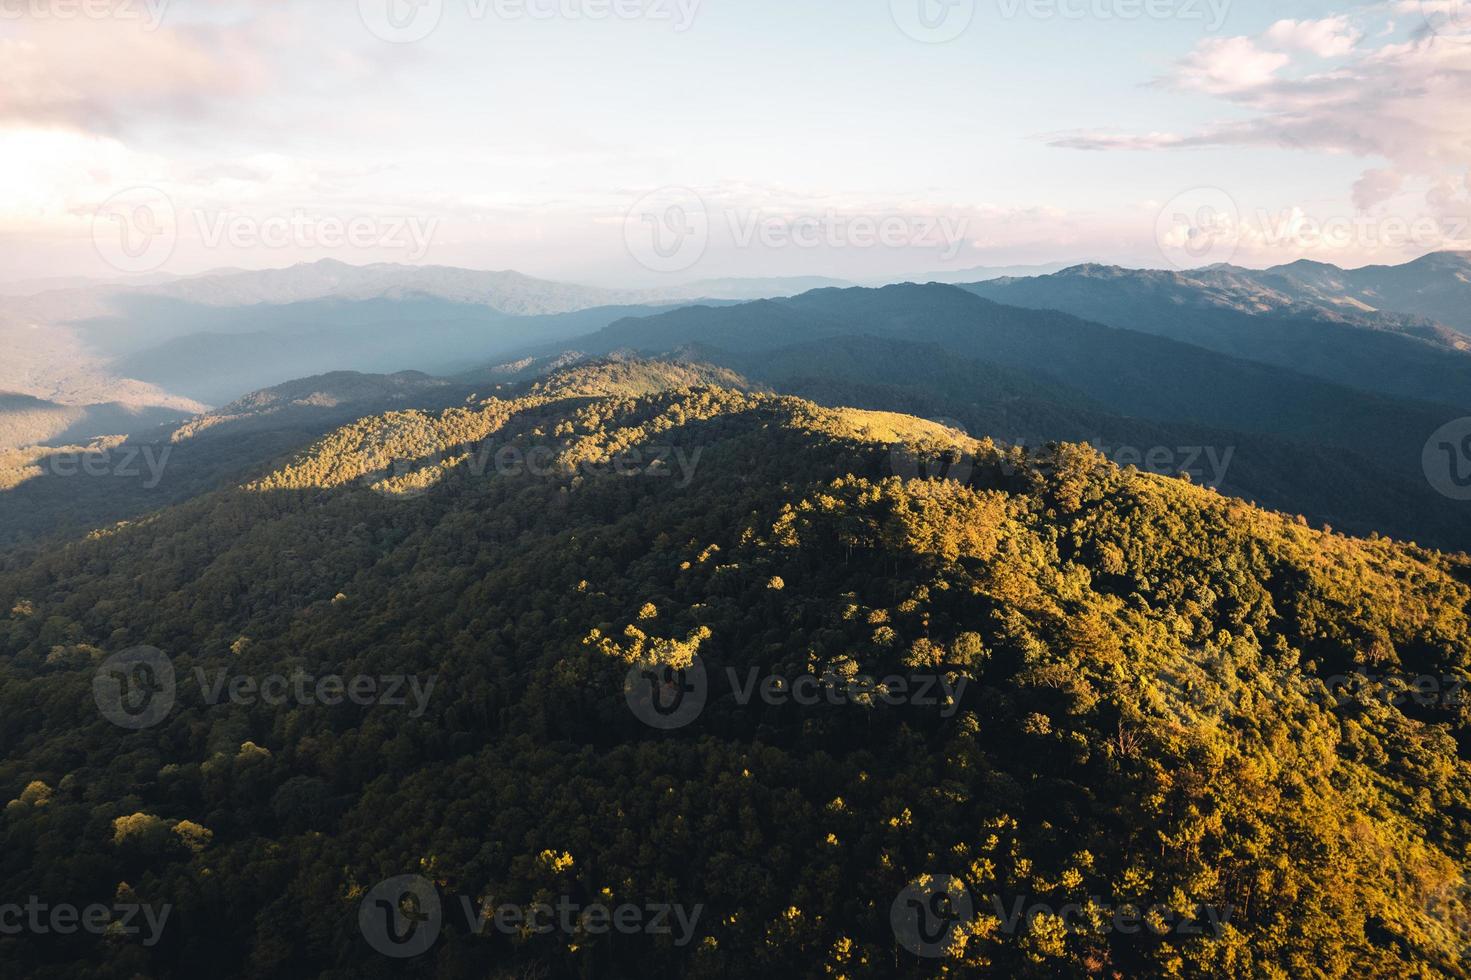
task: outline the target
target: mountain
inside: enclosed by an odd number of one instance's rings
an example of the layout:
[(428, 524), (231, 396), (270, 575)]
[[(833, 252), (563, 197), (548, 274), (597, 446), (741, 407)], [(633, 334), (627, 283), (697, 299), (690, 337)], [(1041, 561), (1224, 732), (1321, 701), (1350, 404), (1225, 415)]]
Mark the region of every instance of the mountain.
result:
[(725, 308), (691, 307), (655, 316), (621, 321), (574, 343), (580, 349), (595, 353), (624, 349), (659, 352), (696, 342), (736, 352), (754, 352), (817, 339), (863, 335), (935, 344), (949, 352), (1037, 374), (1070, 387), (1121, 414), (1165, 421), (1190, 421), (1338, 446), (1418, 470), (1424, 438), (1458, 414), (1449, 407), (1387, 398), (1142, 333), (1103, 326), (1063, 314), (999, 305), (954, 287), (934, 284), (815, 292), (786, 300), (773, 300)]
[(1268, 269), (1258, 274), (1261, 281), (1272, 284), (1325, 307), (1356, 305), (1369, 309), (1410, 314), (1425, 317), (1451, 326), (1465, 334), (1471, 334), (1471, 252), (1436, 252), (1398, 266), (1377, 265), (1345, 270), (1332, 265), (1304, 260)]
[(1460, 504), (1437, 493), (1426, 480), (1422, 456), (1429, 436), (1466, 412), (1450, 406), (1385, 397), (1144, 333), (1107, 327), (1064, 314), (997, 305), (956, 287), (935, 284), (830, 291), (722, 308), (694, 307), (617, 323), (568, 345), (592, 355), (627, 349), (653, 355), (686, 351), (691, 359), (718, 363), (783, 391), (867, 407), (949, 416), (974, 433), (1039, 443), (1058, 439), (1094, 442), (1136, 465), (1156, 447), (1169, 451), (1163, 469), (1186, 462), (1200, 477), (1202, 460), (1213, 453), (1226, 473), (1211, 482), (1233, 494), (1365, 534), (1373, 530), (1456, 549), (1471, 547)]
[[(245, 479), (278, 458), (301, 449), (334, 428), (362, 416), (403, 409), (438, 410), (462, 404), (476, 392), (494, 390), (493, 384), (472, 385), (413, 372), (384, 376), (338, 372), (302, 379), (250, 394), (222, 408), (185, 419), (175, 413), (148, 428), (141, 425), (129, 438), (52, 440), (50, 446), (26, 445), (35, 439), (11, 440), (19, 448), (0, 453), (0, 547), (44, 547), (124, 521), (138, 519), (167, 506)], [(104, 429), (122, 431), (117, 426), (99, 425)]]
[(901, 277), (887, 280), (877, 285), (888, 285), (904, 281), (927, 282), (940, 282), (952, 284), (962, 284), (1004, 278), (1043, 276), (1060, 271), (1068, 267), (1068, 263), (1046, 263), (1044, 264), (1000, 266), (977, 266), (954, 270), (944, 270), (930, 273), (917, 277)]
[(514, 272), (387, 264), (357, 266), (326, 260), (282, 269), (230, 270), (144, 281), (104, 282), (0, 300), (0, 341), (17, 349), (17, 355), (0, 366), (0, 387), (62, 402), (115, 401), (139, 407), (217, 406), (249, 392), (303, 376), (342, 370), (387, 374), (407, 369), (452, 374), (527, 346), (578, 336), (626, 316), (669, 309), (693, 298), (706, 302), (794, 293), (837, 282), (822, 278), (711, 280), (651, 290), (616, 290), (540, 280)]
[(0, 450), (30, 445), (65, 445), (90, 442), (100, 437), (112, 435), (146, 435), (159, 433), (163, 427), (181, 420), (189, 414), (177, 409), (156, 406), (140, 407), (117, 403), (93, 405), (65, 405), (11, 392), (0, 391)]
[(281, 268), (254, 270), (223, 270), (140, 285), (104, 283), (86, 288), (50, 292), (29, 298), (20, 309), (70, 321), (105, 315), (129, 298), (151, 297), (206, 307), (229, 307), (290, 304), (324, 299), (359, 300), (405, 297), (426, 297), (482, 306), (513, 316), (568, 312), (599, 305), (634, 304), (634, 293), (541, 280), (512, 271), (483, 271), (441, 266), (418, 266), (384, 263), (357, 266), (330, 259)]
[[(569, 313), (538, 316), (507, 316), (480, 307), (435, 299), (409, 298), (353, 301), (325, 300), (266, 307), (230, 307), (214, 318), (191, 307), (157, 309), (141, 323), (189, 322), (197, 331), (137, 349), (118, 350), (110, 362), (117, 372), (213, 405), (232, 399), (240, 393), (273, 386), (302, 375), (348, 369), (364, 373), (392, 373), (406, 369), (432, 373), (453, 373), (526, 346), (571, 338), (631, 315), (658, 312), (670, 307), (601, 307)], [(88, 327), (95, 347), (117, 342), (104, 327)]]
[(650, 302), (666, 304), (679, 300), (751, 300), (764, 298), (792, 296), (818, 288), (844, 288), (855, 284), (842, 280), (816, 276), (797, 277), (761, 277), (709, 279), (699, 280), (673, 287), (664, 287), (643, 292)]
[(1272, 288), (1270, 277), (1226, 266), (1184, 273), (1084, 265), (1046, 276), (969, 284), (964, 288), (993, 301), (1036, 309), (1055, 309), (1108, 325), (1157, 334), (1243, 358), (1287, 368), (1338, 383), (1406, 398), (1427, 399), (1471, 408), (1471, 340), (1445, 326), (1424, 320), (1307, 300), (1294, 290)]
[(341, 371), (296, 380), (254, 392), (222, 407), (195, 417), (172, 433), (169, 439), (176, 443), (200, 437), (216, 437), (254, 430), (306, 427), (315, 430), (365, 415), (379, 413), (401, 406), (422, 408), (437, 404), (445, 407), (465, 401), (472, 393), (468, 387), (411, 370), (390, 375), (370, 375), (357, 372)]
[(1381, 533), (1450, 549), (1471, 549), (1463, 505), (1434, 492), (1421, 473), (1396, 472), (1354, 451), (1184, 421), (1158, 421), (1119, 414), (1082, 393), (1034, 373), (959, 356), (939, 346), (867, 337), (841, 337), (740, 355), (697, 345), (682, 349), (678, 356), (726, 366), (772, 389), (822, 403), (898, 412), (944, 421), (960, 430), (1034, 448), (1061, 441), (1088, 444), (1112, 461), (1162, 475), (1181, 475), (1224, 494), (1359, 534)]
[(82, 288), (94, 284), (94, 280), (83, 277), (50, 277), (46, 278), (0, 281), (0, 296), (30, 296), (40, 293), (63, 289)]
[[(1471, 670), (1471, 565), (1418, 547), (1330, 534), (1172, 478), (1119, 469), (1085, 446), (1026, 453), (903, 415), (824, 407), (792, 397), (685, 383), (690, 366), (624, 362), (563, 370), (518, 393), (436, 412), (398, 411), (354, 421), (261, 475), (0, 570), (0, 786), (8, 795), (0, 870), (12, 893), (167, 908), (171, 923), (148, 943), (85, 934), (0, 936), (7, 969), (24, 976), (690, 976), (1013, 977), (1295, 975), (1311, 962), (1326, 976), (1465, 976), (1463, 862), (1471, 841), (1468, 713), (1456, 694)], [(492, 924), (477, 908), (572, 907), (570, 936)], [(608, 929), (575, 914), (597, 902), (670, 927)], [(660, 677), (684, 698), (651, 710)], [(419, 897), (401, 922), (392, 913), (406, 886)]]

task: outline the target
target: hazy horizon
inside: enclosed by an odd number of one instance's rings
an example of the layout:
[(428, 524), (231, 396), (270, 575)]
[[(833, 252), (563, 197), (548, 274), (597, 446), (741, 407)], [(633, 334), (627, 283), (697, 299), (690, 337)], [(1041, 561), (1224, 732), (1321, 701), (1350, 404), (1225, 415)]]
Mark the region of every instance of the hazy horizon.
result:
[(156, 0), (26, 0), (4, 5), (0, 25), (0, 280), (282, 266), (324, 258), (516, 270), (539, 278), (636, 287), (723, 277), (824, 276), (860, 282), (985, 266), (1033, 265), (1084, 256), (1105, 264), (1170, 268), (1226, 261), (1257, 268), (1308, 258), (1348, 267), (1406, 261), (1431, 250), (1471, 247), (1466, 129), (1471, 118), (1471, 27), (1452, 0), (1405, 0), (1338, 11), (1318, 1), (1287, 9), (1238, 0), (893, 0), (858, 5), (692, 0), (362, 0), (354, 6), (308, 9), (262, 0), (187, 4)]

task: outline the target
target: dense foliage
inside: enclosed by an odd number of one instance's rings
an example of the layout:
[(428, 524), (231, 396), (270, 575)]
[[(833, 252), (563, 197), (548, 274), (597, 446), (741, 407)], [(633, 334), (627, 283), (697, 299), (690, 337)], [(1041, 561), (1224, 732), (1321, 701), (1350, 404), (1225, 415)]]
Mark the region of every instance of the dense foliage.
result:
[[(900, 415), (825, 408), (791, 397), (692, 383), (688, 367), (623, 366), (575, 370), (521, 393), (435, 413), (398, 412), (346, 425), (270, 475), (54, 551), (0, 576), (0, 795), (0, 874), (9, 895), (85, 904), (127, 896), (174, 909), (155, 947), (117, 937), (0, 936), (0, 973), (31, 976), (624, 977), (1465, 976), (1462, 879), (1471, 843), (1470, 715), (1457, 698), (1405, 698), (1402, 678), (1433, 676), (1450, 688), (1471, 675), (1471, 564), (1409, 545), (1347, 538), (1175, 479), (1115, 468), (1087, 446), (1061, 445), (1029, 454)], [(650, 934), (474, 934), (453, 914), (430, 951), (407, 961), (380, 956), (359, 931), (359, 904), (377, 881), (422, 874), (445, 895), (530, 904), (554, 896), (702, 907), (692, 943)], [(257, 677), (285, 673), (437, 677), (423, 713), (381, 704), (210, 704), (195, 668)], [(940, 674), (961, 697), (948, 711), (863, 698), (849, 704), (743, 703), (717, 680), (752, 667), (786, 677)], [(159, 725), (124, 731), (99, 714), (92, 681), (104, 657), (144, 643), (167, 653), (179, 678), (177, 702)], [(896, 895), (924, 874), (956, 876), (976, 899), (976, 913), (937, 960), (902, 949), (889, 915)], [(1055, 907), (1098, 899), (1189, 913), (1230, 908), (1227, 922), (1200, 935), (1067, 927), (1045, 914), (1011, 930), (997, 913), (1016, 896)], [(630, 711), (624, 678), (654, 651), (656, 662), (705, 665), (713, 680), (706, 710), (686, 727), (661, 732)]]

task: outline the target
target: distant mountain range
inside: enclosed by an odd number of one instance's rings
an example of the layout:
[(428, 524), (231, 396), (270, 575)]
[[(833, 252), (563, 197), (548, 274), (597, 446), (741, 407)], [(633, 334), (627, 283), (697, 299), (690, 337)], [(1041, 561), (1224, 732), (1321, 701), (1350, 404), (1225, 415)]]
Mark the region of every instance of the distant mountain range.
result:
[[(0, 340), (13, 354), (0, 365), (0, 388), (66, 404), (110, 403), (181, 408), (187, 402), (222, 404), (250, 391), (305, 375), (348, 369), (385, 374), (405, 369), (448, 372), (542, 341), (553, 342), (593, 330), (624, 316), (697, 301), (747, 301), (851, 284), (815, 277), (706, 280), (658, 289), (611, 289), (547, 281), (512, 272), (384, 264), (357, 266), (327, 260), (278, 270), (222, 270), (193, 276), (97, 283), (0, 299)], [(975, 268), (932, 274), (937, 281), (968, 282), (983, 296), (1016, 305), (1059, 309), (1113, 325), (1155, 332), (1355, 384), (1365, 367), (1354, 364), (1337, 373), (1316, 363), (1317, 353), (1293, 337), (1263, 338), (1284, 330), (1226, 315), (1293, 318), (1287, 333), (1303, 333), (1302, 321), (1317, 318), (1403, 335), (1436, 347), (1467, 346), (1456, 330), (1471, 329), (1471, 264), (1463, 253), (1441, 253), (1401, 266), (1348, 271), (1309, 262), (1258, 271), (1224, 266), (1185, 274), (1078, 266), (1054, 273), (1055, 266)], [(1382, 383), (1380, 390), (1403, 391), (1408, 379)], [(1378, 352), (1358, 352), (1372, 364)]]
[[(850, 401), (880, 406), (900, 388), (916, 395), (915, 372), (895, 366), (951, 358), (950, 379), (928, 399), (963, 405), (976, 425), (1006, 419), (1017, 435), (1083, 438), (1087, 431), (1129, 433), (1143, 425), (1198, 426), (1354, 453), (1368, 469), (1387, 468), (1413, 480), (1419, 444), (1408, 434), (1471, 407), (1471, 293), (1471, 256), (1440, 252), (1401, 266), (1347, 270), (1305, 261), (1262, 271), (1223, 266), (1181, 273), (1096, 266), (968, 269), (947, 276), (973, 279), (960, 287), (940, 286), (862, 290), (822, 278), (706, 280), (658, 290), (617, 290), (546, 281), (515, 273), (395, 265), (351, 266), (331, 261), (264, 271), (229, 270), (125, 284), (103, 283), (0, 300), (0, 388), (17, 394), (0, 405), (0, 428), (7, 445), (82, 441), (105, 435), (141, 435), (223, 404), (199, 426), (246, 425), (236, 403), (244, 394), (338, 371), (397, 377), (406, 371), (473, 379), (470, 368), (579, 350), (599, 356), (622, 349), (708, 359), (762, 383), (782, 382), (792, 390), (835, 397), (841, 381)], [(1264, 476), (1255, 487), (1231, 486), (1275, 507), (1308, 498), (1265, 491), (1292, 482)], [(886, 341), (888, 349), (852, 343), (860, 335)], [(955, 372), (962, 367), (975, 381), (969, 396)], [(295, 416), (280, 407), (252, 420)], [(1382, 496), (1405, 506), (1404, 487)]]
[(1348, 270), (1320, 262), (1302, 261), (1265, 270), (1257, 274), (1263, 283), (1276, 284), (1302, 298), (1326, 307), (1358, 304), (1372, 310), (1417, 315), (1437, 320), (1466, 333), (1471, 333), (1471, 252), (1438, 252), (1399, 266), (1377, 265)]
[(111, 435), (157, 437), (171, 423), (177, 424), (191, 413), (178, 409), (158, 406), (133, 406), (116, 403), (85, 405), (65, 405), (11, 392), (0, 392), (0, 450), (38, 444), (61, 445), (86, 444), (98, 438)]
[[(1119, 329), (1058, 312), (999, 305), (955, 286), (910, 284), (877, 289), (822, 290), (796, 297), (725, 307), (689, 307), (655, 316), (626, 319), (572, 342), (572, 349), (594, 355), (629, 353), (676, 356), (726, 366), (757, 382), (828, 403), (950, 417), (972, 432), (1014, 442), (1090, 441), (1143, 454), (1156, 447), (1233, 455), (1217, 482), (1222, 491), (1364, 533), (1374, 530), (1455, 547), (1471, 545), (1461, 508), (1433, 492), (1423, 477), (1421, 454), (1429, 434), (1471, 409), (1470, 359), (1458, 349), (1411, 348), (1460, 400), (1444, 403), (1383, 394), (1140, 331)], [(1346, 342), (1381, 336), (1374, 331), (1339, 326)], [(1385, 370), (1412, 370), (1384, 355)]]
[(200, 404), (223, 404), (247, 392), (304, 376), (344, 369), (390, 373), (404, 369), (450, 372), (533, 343), (580, 335), (636, 312), (656, 312), (687, 301), (731, 301), (797, 293), (841, 282), (822, 278), (708, 280), (665, 289), (617, 290), (547, 281), (516, 273), (387, 264), (353, 266), (331, 260), (279, 269), (254, 271), (231, 270), (142, 282), (92, 284), (0, 299), (0, 344), (16, 353), (0, 364), (0, 388), (69, 404), (101, 402), (197, 409)]
[(1381, 312), (1346, 303), (1334, 303), (1301, 290), (1292, 290), (1279, 274), (1224, 267), (1186, 273), (1086, 265), (1035, 278), (1002, 279), (965, 285), (969, 291), (997, 302), (1036, 309), (1058, 310), (1104, 324), (1156, 334), (1239, 357), (1283, 367), (1336, 382), (1404, 397), (1432, 399), (1471, 407), (1471, 337), (1422, 315)]
[(1468, 346), (1466, 336), (1471, 333), (1471, 252), (1439, 252), (1399, 266), (1370, 266), (1352, 270), (1305, 260), (1261, 270), (1221, 265), (1186, 271), (1128, 269), (1096, 264), (1076, 265), (1045, 276), (988, 278), (985, 295), (1011, 302), (1048, 293), (1076, 303), (1086, 283), (1096, 288), (1193, 308), (1218, 308), (1254, 315), (1319, 313), (1334, 320), (1419, 336), (1437, 343)]

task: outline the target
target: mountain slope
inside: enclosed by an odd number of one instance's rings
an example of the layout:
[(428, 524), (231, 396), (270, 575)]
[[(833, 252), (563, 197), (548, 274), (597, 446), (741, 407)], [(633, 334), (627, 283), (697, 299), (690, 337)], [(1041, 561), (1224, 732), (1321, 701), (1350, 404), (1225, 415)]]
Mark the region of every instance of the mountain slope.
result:
[(1471, 407), (1471, 339), (1435, 323), (1300, 300), (1292, 290), (1281, 291), (1262, 285), (1267, 275), (1222, 266), (1185, 273), (1082, 265), (1049, 276), (968, 284), (964, 288), (993, 301), (1030, 308), (1057, 310), (1116, 327), (1152, 333), (1249, 360), (1271, 364), (1341, 384), (1406, 398), (1424, 399)]
[[(103, 972), (343, 975), (854, 976), (1288, 975), (1311, 961), (1322, 976), (1460, 976), (1470, 786), (1464, 706), (1382, 695), (1416, 673), (1460, 683), (1471, 663), (1471, 568), (1417, 548), (1324, 534), (1176, 480), (1120, 471), (1077, 446), (1032, 458), (904, 416), (824, 409), (796, 399), (702, 387), (630, 396), (621, 379), (572, 372), (514, 400), (357, 421), (250, 487), (219, 492), (0, 574), (0, 712), (5, 840), (0, 871), (16, 890), (110, 901), (123, 880), (137, 901), (171, 904), (180, 923), (152, 947), (88, 940), (2, 939), (7, 963), (31, 976)], [(459, 914), (460, 897), (515, 903), (568, 900), (698, 908), (687, 942), (638, 930), (478, 936)], [(289, 674), (438, 677), (420, 712), (387, 704), (209, 703), (204, 676)], [(739, 701), (725, 670), (738, 676), (945, 676), (953, 701), (924, 703)], [(177, 677), (171, 707), (155, 724), (123, 733), (96, 712), (92, 679), (102, 658), (139, 643), (160, 649)], [(357, 925), (377, 881), (417, 874), (443, 907), (432, 951), (409, 961), (374, 953)], [(908, 884), (950, 874), (975, 897), (935, 961), (900, 948), (894, 926)], [(711, 682), (702, 713), (682, 729), (643, 724), (623, 685), (640, 665), (693, 668), (696, 656)], [(1008, 908), (1089, 901), (1179, 915), (1224, 912), (1211, 931), (1068, 928), (1046, 915), (1007, 927)], [(898, 477), (909, 458), (936, 453), (966, 459), (966, 483)], [(541, 448), (550, 466), (538, 476), (504, 464)]]
[(1471, 334), (1471, 252), (1436, 252), (1399, 266), (1369, 266), (1348, 270), (1321, 263), (1301, 261), (1265, 270), (1259, 274), (1261, 280), (1291, 290), (1305, 300), (1327, 305), (1359, 304), (1364, 308), (1423, 316), (1452, 326), (1466, 334)]
[(108, 435), (146, 435), (159, 433), (162, 427), (179, 421), (188, 414), (176, 408), (119, 404), (65, 405), (11, 392), (0, 391), (0, 449), (49, 444), (58, 445), (85, 443)]
[[(0, 341), (16, 348), (16, 356), (0, 363), (0, 388), (63, 401), (115, 401), (143, 405), (168, 405), (183, 401), (218, 405), (250, 391), (306, 375), (341, 370), (387, 373), (408, 369), (453, 372), (531, 344), (549, 342), (594, 330), (630, 313), (659, 311), (684, 300), (681, 290), (649, 291), (613, 290), (540, 280), (517, 273), (385, 264), (360, 266), (324, 261), (285, 268), (254, 271), (229, 270), (144, 283), (105, 283), (0, 300)], [(732, 281), (704, 284), (737, 295), (797, 289), (802, 283)]]
[(1030, 373), (1075, 390), (1115, 414), (1171, 424), (1187, 422), (1354, 452), (1407, 479), (1421, 478), (1424, 441), (1440, 427), (1465, 413), (1452, 407), (1392, 399), (1147, 334), (1102, 326), (1059, 313), (998, 305), (952, 286), (893, 286), (875, 290), (823, 290), (788, 299), (723, 308), (691, 307), (656, 316), (623, 321), (575, 342), (577, 349), (598, 352), (625, 348), (649, 352), (673, 351), (693, 342), (742, 354), (841, 336), (863, 335), (933, 344), (952, 354)]
[(57, 445), (0, 453), (0, 547), (41, 547), (142, 516), (256, 474), (274, 459), (300, 449), (333, 428), (362, 416), (400, 409), (438, 410), (465, 402), (478, 386), (406, 372), (388, 377), (340, 372), (302, 379), (251, 394), (220, 409), (183, 420), (176, 414), (132, 437), (80, 445)]
[(1033, 373), (956, 355), (937, 345), (858, 336), (833, 338), (742, 355), (698, 345), (681, 349), (680, 357), (725, 366), (778, 391), (825, 404), (901, 412), (949, 422), (964, 431), (1034, 448), (1056, 441), (1088, 443), (1116, 463), (1171, 477), (1185, 472), (1195, 482), (1274, 510), (1304, 515), (1314, 523), (1365, 535), (1376, 532), (1451, 550), (1471, 550), (1471, 534), (1463, 504), (1437, 494), (1420, 473), (1408, 475), (1387, 468), (1356, 452), (1184, 421), (1159, 421), (1117, 414), (1089, 396)]

